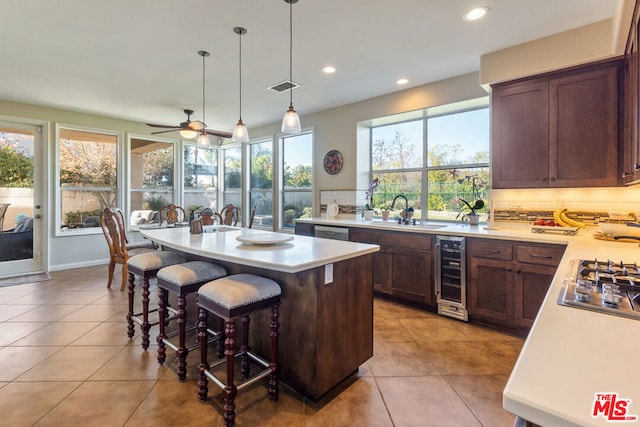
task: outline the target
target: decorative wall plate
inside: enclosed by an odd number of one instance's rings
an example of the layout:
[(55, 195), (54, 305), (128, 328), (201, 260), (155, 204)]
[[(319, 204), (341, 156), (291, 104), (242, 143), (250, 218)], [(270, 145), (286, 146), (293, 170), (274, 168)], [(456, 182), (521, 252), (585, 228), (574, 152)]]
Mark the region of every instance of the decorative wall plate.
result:
[(341, 153), (337, 150), (331, 150), (324, 155), (324, 160), (323, 165), (326, 172), (331, 175), (337, 174), (342, 169), (343, 163), (343, 158)]

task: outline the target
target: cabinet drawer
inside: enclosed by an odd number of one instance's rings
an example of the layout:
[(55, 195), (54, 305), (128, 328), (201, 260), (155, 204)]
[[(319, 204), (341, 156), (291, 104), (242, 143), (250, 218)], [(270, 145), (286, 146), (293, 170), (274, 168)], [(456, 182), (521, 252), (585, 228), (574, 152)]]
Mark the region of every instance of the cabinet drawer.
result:
[(523, 263), (558, 266), (565, 250), (565, 246), (559, 245), (516, 245), (516, 261)]
[(433, 244), (433, 236), (424, 234), (388, 231), (374, 231), (358, 228), (350, 228), (350, 240), (357, 242), (383, 245), (386, 246), (398, 246), (404, 248), (431, 251)]
[(487, 258), (501, 260), (512, 260), (513, 252), (513, 247), (512, 243), (498, 240), (486, 239), (474, 239), (470, 241), (469, 255), (472, 257)]

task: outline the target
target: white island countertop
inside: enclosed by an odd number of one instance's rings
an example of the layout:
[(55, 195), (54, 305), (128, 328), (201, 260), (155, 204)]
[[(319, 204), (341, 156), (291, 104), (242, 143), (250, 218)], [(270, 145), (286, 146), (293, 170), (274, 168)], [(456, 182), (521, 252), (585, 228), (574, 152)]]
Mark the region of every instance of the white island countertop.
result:
[[(225, 226), (221, 229), (228, 230), (197, 234), (191, 234), (188, 227), (149, 229), (140, 229), (141, 234), (161, 245), (196, 255), (262, 268), (289, 273), (294, 273), (367, 254), (379, 251), (379, 245), (321, 239), (283, 233), (272, 233), (255, 229), (234, 228)], [(280, 243), (270, 244), (252, 244), (242, 242), (236, 239), (249, 240), (253, 237), (263, 243), (266, 237), (276, 241), (291, 239)]]
[[(582, 230), (575, 236), (548, 233), (542, 234), (532, 233), (525, 224), (497, 223), (499, 230), (486, 230), (483, 224), (472, 226), (453, 223), (437, 230), (416, 226), (381, 225), (374, 221), (313, 219), (302, 221), (322, 225), (371, 228), (424, 233), (563, 244), (568, 245), (565, 254), (503, 392), (503, 405), (506, 410), (541, 426), (640, 426), (640, 321), (564, 306), (557, 303), (565, 279), (574, 276), (574, 263), (581, 259), (599, 259), (640, 263), (640, 246), (636, 243), (604, 241), (593, 238), (594, 226)], [(592, 416), (597, 393), (607, 394), (616, 393), (619, 399), (628, 399), (627, 416), (636, 416), (635, 420), (611, 422), (600, 413), (596, 417)]]

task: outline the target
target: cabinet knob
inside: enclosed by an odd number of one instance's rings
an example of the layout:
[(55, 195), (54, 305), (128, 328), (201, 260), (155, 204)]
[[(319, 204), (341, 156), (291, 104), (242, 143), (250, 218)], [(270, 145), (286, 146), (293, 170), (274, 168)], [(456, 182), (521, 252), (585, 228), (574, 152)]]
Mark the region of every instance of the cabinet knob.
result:
[(633, 174), (627, 171), (623, 171), (621, 175), (622, 178), (626, 178), (632, 176), (633, 176)]
[(634, 166), (634, 170), (640, 170), (640, 164), (638, 163), (637, 162)]

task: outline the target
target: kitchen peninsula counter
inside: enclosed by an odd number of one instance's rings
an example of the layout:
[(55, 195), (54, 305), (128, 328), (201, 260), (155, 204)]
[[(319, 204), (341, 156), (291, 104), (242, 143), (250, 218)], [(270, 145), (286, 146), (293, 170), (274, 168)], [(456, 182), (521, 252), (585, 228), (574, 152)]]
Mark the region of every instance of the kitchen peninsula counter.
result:
[[(191, 235), (187, 226), (178, 228), (140, 229), (142, 235), (170, 249), (186, 253), (190, 259), (206, 259), (224, 267), (229, 274), (249, 273), (274, 279), (281, 287), (279, 357), (281, 381), (315, 402), (357, 371), (358, 367), (373, 355), (373, 323), (372, 256), (380, 248), (376, 245), (318, 239), (304, 236), (269, 233), (261, 230), (224, 227), (225, 231)], [(270, 321), (268, 312), (259, 312), (252, 316), (252, 346), (258, 353), (267, 354), (270, 344), (268, 329)], [(260, 245), (243, 243), (235, 238), (245, 239), (253, 237), (291, 237), (291, 240), (275, 244)]]
[(440, 235), (451, 235), (567, 245), (566, 251), (503, 392), (503, 406), (508, 411), (541, 426), (609, 426), (613, 424), (602, 416), (592, 417), (596, 393), (617, 393), (619, 399), (630, 399), (627, 415), (637, 417), (636, 421), (618, 422), (614, 424), (629, 426), (640, 426), (640, 372), (638, 363), (640, 352), (640, 321), (559, 305), (557, 301), (562, 290), (564, 279), (575, 275), (575, 262), (580, 259), (589, 259), (640, 262), (640, 249), (639, 244), (597, 240), (593, 236), (595, 226), (580, 230), (577, 236), (547, 233), (543, 234), (532, 233), (526, 224), (513, 224), (497, 223), (499, 230), (485, 230), (483, 224), (472, 226), (455, 223), (434, 230), (418, 226), (380, 225), (371, 221), (310, 219), (303, 221), (315, 224), (349, 227), (363, 227)]

